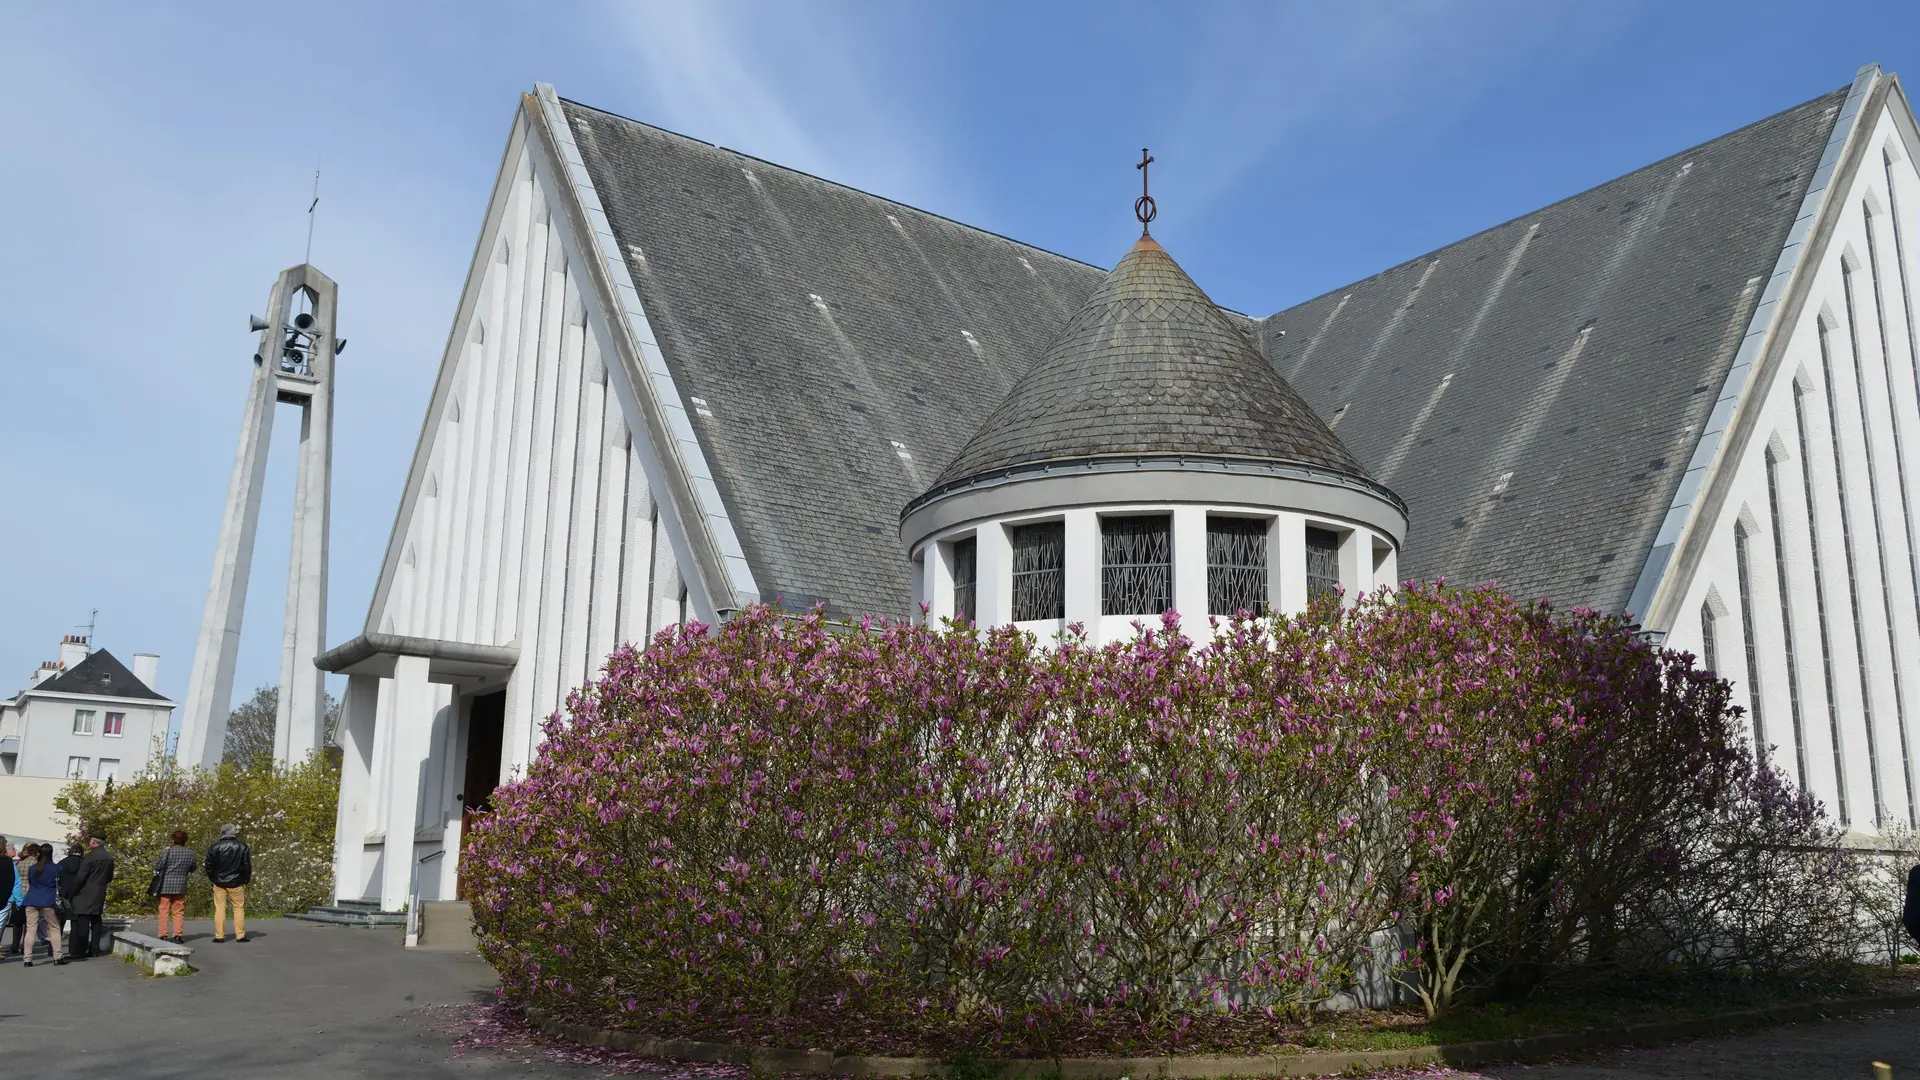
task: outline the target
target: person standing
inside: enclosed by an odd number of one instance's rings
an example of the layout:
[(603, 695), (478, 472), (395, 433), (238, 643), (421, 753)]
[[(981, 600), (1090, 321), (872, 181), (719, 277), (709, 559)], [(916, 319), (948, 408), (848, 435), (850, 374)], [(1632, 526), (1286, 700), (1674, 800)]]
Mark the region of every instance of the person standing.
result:
[(72, 894), (77, 883), (84, 852), (83, 844), (77, 840), (69, 841), (66, 856), (57, 863), (60, 875), (57, 897), (56, 912), (65, 932), (69, 957), (74, 953), (73, 940), (73, 928), (69, 924), (72, 917)]
[(53, 962), (64, 966), (67, 962), (63, 954), (61, 927), (55, 910), (60, 876), (59, 867), (52, 859), (53, 846), (49, 843), (41, 846), (35, 860), (27, 869), (27, 887), (24, 894), (26, 913), (26, 967), (34, 966), (33, 953), (42, 931), (50, 943)]
[[(187, 846), (187, 833), (176, 829), (171, 835), (172, 844), (161, 853), (155, 865), (155, 877), (158, 884), (158, 936), (164, 940), (170, 940), (177, 944), (184, 943), (184, 900), (189, 877), (197, 865), (197, 857)], [(173, 932), (168, 934), (169, 915), (172, 920)]]
[(81, 861), (79, 879), (73, 889), (73, 929), (70, 952), (75, 958), (90, 957), (102, 952), (102, 921), (108, 888), (115, 874), (114, 856), (104, 847), (104, 839), (96, 834), (87, 838), (88, 849)]
[(26, 885), (25, 873), (33, 857), (37, 852), (37, 846), (30, 843), (17, 850), (9, 849), (8, 863), (12, 876), (12, 885), (8, 896), (6, 926), (13, 930), (12, 945), (8, 952), (13, 955), (21, 955), (25, 931), (25, 915), (24, 896)]
[(228, 824), (220, 827), (218, 840), (208, 849), (204, 871), (212, 882), (214, 928), (212, 942), (223, 943), (227, 908), (231, 901), (236, 942), (246, 942), (245, 921), (245, 893), (251, 877), (250, 847), (238, 838), (238, 825)]

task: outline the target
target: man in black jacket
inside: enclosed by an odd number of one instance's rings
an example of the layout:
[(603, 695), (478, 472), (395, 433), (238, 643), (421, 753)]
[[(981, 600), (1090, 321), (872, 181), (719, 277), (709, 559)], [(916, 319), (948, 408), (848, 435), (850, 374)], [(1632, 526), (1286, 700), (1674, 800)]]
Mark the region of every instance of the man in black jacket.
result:
[(115, 874), (115, 860), (99, 835), (90, 835), (87, 840), (88, 850), (82, 858), (71, 893), (72, 952), (75, 959), (94, 955), (103, 951), (102, 935), (104, 910), (108, 889)]
[(220, 837), (206, 852), (205, 871), (213, 885), (214, 925), (213, 943), (223, 943), (227, 907), (231, 901), (236, 942), (247, 942), (244, 922), (245, 890), (251, 879), (250, 848), (237, 835), (237, 825), (230, 824), (220, 827)]

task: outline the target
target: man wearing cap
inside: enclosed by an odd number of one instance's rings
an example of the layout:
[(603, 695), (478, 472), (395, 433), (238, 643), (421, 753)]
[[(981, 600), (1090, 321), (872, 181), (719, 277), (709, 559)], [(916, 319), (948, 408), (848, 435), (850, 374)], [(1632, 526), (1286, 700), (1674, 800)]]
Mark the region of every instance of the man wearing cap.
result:
[(245, 889), (251, 878), (251, 861), (249, 845), (238, 839), (238, 825), (228, 824), (219, 829), (219, 838), (206, 852), (205, 871), (213, 884), (214, 932), (212, 943), (223, 943), (227, 908), (231, 902), (236, 942), (247, 942), (244, 923)]

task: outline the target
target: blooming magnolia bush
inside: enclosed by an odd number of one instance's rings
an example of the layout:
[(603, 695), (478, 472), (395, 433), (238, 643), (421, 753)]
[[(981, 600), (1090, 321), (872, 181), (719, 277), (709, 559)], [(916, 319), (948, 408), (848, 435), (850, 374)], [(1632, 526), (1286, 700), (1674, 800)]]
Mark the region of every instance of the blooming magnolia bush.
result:
[[(1759, 951), (1774, 969), (1819, 963), (1843, 948), (1836, 933), (1786, 934), (1777, 915), (1819, 894), (1831, 830), (1746, 752), (1725, 685), (1611, 618), (1435, 584), (1285, 618), (1237, 620), (1203, 648), (1166, 625), (1097, 649), (1073, 633), (1045, 646), (1010, 628), (836, 627), (759, 608), (724, 625), (667, 631), (642, 652), (623, 650), (546, 725), (546, 745), (526, 778), (495, 792), (495, 811), (473, 829), (463, 868), (484, 950), (515, 999), (585, 1020), (671, 1034), (821, 1045), (1045, 1053), (1094, 1041), (1169, 1046), (1220, 1025), (1309, 1016), (1383, 957), (1435, 1015), (1470, 994), (1682, 962), (1715, 965)], [(1765, 875), (1767, 888), (1734, 904), (1703, 901), (1740, 873)]]

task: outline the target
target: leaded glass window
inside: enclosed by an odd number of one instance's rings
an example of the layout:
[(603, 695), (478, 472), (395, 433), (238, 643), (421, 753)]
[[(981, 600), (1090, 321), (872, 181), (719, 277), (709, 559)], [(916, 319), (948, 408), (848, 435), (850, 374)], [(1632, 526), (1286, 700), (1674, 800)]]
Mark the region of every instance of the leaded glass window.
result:
[(1735, 535), (1736, 568), (1745, 651), (1745, 675), (1754, 732), (1756, 755), (1764, 761), (1768, 746), (1762, 710), (1762, 699), (1757, 679), (1758, 666), (1749, 567), (1749, 536), (1743, 525), (1736, 524)]
[(1716, 617), (1710, 602), (1703, 602), (1699, 615), (1701, 628), (1703, 667), (1709, 672), (1718, 674), (1718, 658)]
[(1064, 525), (1060, 521), (1014, 526), (1011, 530), (1012, 562), (1012, 615), (1015, 622), (1064, 618)]
[(1340, 586), (1339, 569), (1339, 535), (1329, 530), (1309, 527), (1305, 529), (1307, 594), (1310, 599), (1323, 595), (1336, 594)]
[(1209, 516), (1207, 534), (1208, 592), (1209, 614), (1230, 617), (1244, 611), (1260, 614), (1266, 610), (1268, 590), (1267, 567), (1267, 522), (1260, 519)]
[(1852, 825), (1852, 820), (1847, 795), (1847, 774), (1844, 766), (1839, 709), (1835, 688), (1835, 671), (1818, 524), (1814, 512), (1815, 486), (1808, 432), (1805, 399), (1808, 392), (1796, 384), (1793, 392), (1804, 498), (1806, 512), (1817, 622), (1820, 632), (1825, 693), (1830, 721), (1830, 740), (1833, 753), (1837, 795), (1837, 807), (1842, 825)]
[(954, 607), (953, 616), (956, 621), (972, 622), (977, 620), (977, 538), (970, 536), (952, 543), (952, 574), (954, 589)]
[(1172, 566), (1171, 517), (1162, 515), (1102, 518), (1102, 612), (1107, 615), (1158, 615), (1172, 608)]
[(1808, 767), (1798, 675), (1796, 644), (1785, 542), (1780, 511), (1778, 460), (1770, 448), (1765, 455), (1770, 517), (1782, 627), (1785, 645), (1785, 666), (1798, 781), (1802, 790), (1808, 789)]

